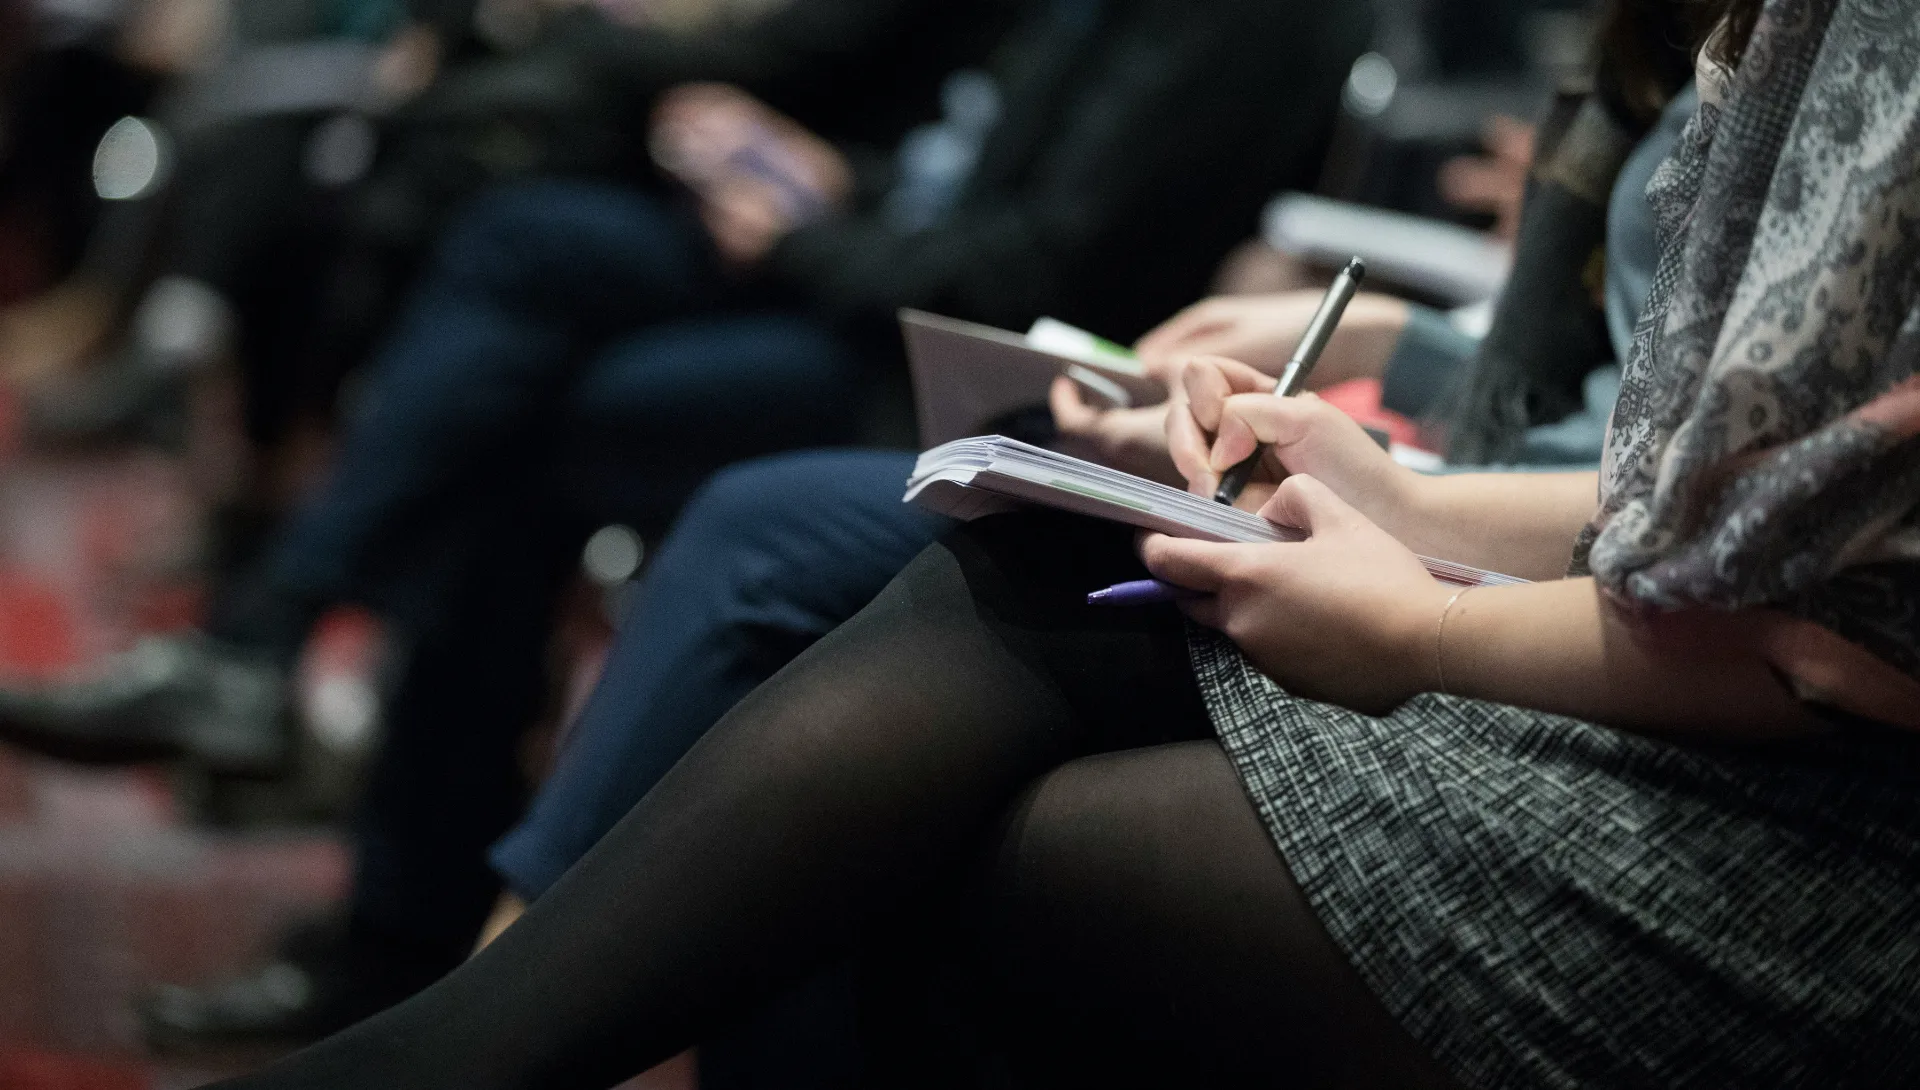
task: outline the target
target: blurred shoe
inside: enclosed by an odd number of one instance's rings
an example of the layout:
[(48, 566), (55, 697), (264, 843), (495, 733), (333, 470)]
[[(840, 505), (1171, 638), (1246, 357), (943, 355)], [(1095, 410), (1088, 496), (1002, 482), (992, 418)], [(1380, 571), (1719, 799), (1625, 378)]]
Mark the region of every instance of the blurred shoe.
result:
[(126, 347), (100, 365), (37, 391), (27, 404), (26, 422), (29, 438), (42, 445), (66, 446), (118, 441), (144, 441), (176, 449), (186, 442), (189, 395), (194, 376), (207, 370), (226, 354), (235, 334), (232, 308), (218, 290), (193, 278), (167, 275), (149, 287), (133, 313)]
[(400, 1002), (431, 983), (450, 966), (426, 962), (397, 951), (350, 939), (344, 927), (315, 925), (297, 930), (275, 960), (244, 976), (201, 989), (171, 985), (153, 988), (137, 1002), (137, 1011), (148, 1043), (158, 1051), (177, 1053), (260, 1045), (299, 1046), (335, 1033)]
[(103, 670), (80, 681), (0, 685), (0, 739), (58, 758), (91, 763), (117, 763), (180, 758), (191, 759), (213, 772), (243, 775), (274, 775), (287, 768), (294, 743), (289, 680), (285, 667), (202, 636), (148, 637), (126, 653), (112, 657)]

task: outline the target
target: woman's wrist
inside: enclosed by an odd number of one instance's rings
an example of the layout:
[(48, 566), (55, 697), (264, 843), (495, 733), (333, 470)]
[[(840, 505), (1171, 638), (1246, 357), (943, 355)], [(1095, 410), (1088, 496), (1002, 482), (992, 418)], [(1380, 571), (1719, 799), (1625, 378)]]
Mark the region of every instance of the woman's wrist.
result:
[(1451, 695), (1498, 702), (1633, 730), (1767, 737), (1793, 736), (1820, 727), (1780, 681), (1755, 647), (1753, 614), (1703, 610), (1645, 618), (1609, 603), (1590, 577), (1474, 590), (1456, 599), (1451, 610), (1435, 609), (1430, 619), (1428, 676), (1439, 686), (1439, 669)]
[(1401, 607), (1388, 612), (1382, 635), (1383, 644), (1393, 649), (1391, 657), (1399, 684), (1399, 699), (1404, 700), (1425, 692), (1448, 692), (1447, 667), (1444, 659), (1446, 627), (1451, 615), (1457, 616), (1462, 599), (1471, 588), (1462, 588), (1434, 581), (1430, 591), (1405, 600)]
[(1426, 555), (1438, 555), (1431, 545), (1436, 537), (1433, 529), (1444, 520), (1447, 504), (1433, 484), (1438, 478), (1416, 472), (1396, 463), (1388, 463), (1378, 488), (1378, 499), (1370, 504), (1357, 504), (1375, 523), (1413, 551)]

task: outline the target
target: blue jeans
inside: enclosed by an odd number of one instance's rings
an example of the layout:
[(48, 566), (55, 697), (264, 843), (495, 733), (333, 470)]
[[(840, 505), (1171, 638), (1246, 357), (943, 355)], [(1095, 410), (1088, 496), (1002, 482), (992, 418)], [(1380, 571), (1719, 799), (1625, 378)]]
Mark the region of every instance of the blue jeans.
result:
[(658, 528), (707, 474), (737, 457), (851, 439), (859, 401), (859, 360), (834, 332), (800, 312), (774, 308), (717, 268), (704, 234), (692, 218), (649, 194), (605, 185), (544, 181), (484, 196), (454, 225), (389, 341), (371, 364), (329, 482), (295, 513), (268, 560), (270, 588), (299, 602), (370, 601), (403, 633), (401, 671), (358, 825), (358, 862), (352, 908), (355, 924), (451, 964), (472, 940), (498, 887), (485, 853), (516, 816), (524, 794), (517, 761), (520, 738), (545, 707), (545, 644), (556, 597), (589, 525), (614, 521)]
[(900, 501), (914, 456), (895, 452), (847, 451), (785, 455), (738, 465), (720, 473), (690, 501), (637, 588), (597, 688), (574, 726), (560, 760), (524, 820), (492, 851), (493, 864), (513, 891), (530, 900), (541, 894), (631, 808), (731, 706), (820, 638), (865, 606), (907, 563), (951, 526), (951, 521)]

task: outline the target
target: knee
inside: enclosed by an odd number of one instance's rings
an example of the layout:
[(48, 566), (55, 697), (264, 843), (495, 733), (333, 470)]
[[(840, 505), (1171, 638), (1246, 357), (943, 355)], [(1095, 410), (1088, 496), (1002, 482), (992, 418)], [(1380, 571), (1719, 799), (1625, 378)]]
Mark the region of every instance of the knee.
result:
[(1251, 833), (1260, 851), (1273, 854), (1228, 758), (1215, 741), (1196, 741), (1096, 755), (1065, 764), (1033, 784), (1009, 816), (992, 865), (992, 881), (1002, 914), (997, 926), (1036, 941), (1036, 948), (1066, 951), (1078, 943), (1098, 940), (1102, 930), (1129, 925), (1123, 917), (1138, 915), (1146, 888), (1163, 888), (1199, 873), (1222, 844), (1227, 827), (1240, 834)]
[[(1082, 1065), (1088, 1056), (1112, 1065), (1103, 1085), (1241, 1085), (1290, 1070), (1302, 1086), (1442, 1086), (1447, 1081), (1386, 1013), (1320, 923), (1249, 799), (1227, 754), (1214, 742), (1191, 742), (1092, 757), (1063, 766), (1034, 785), (1010, 817), (989, 869), (986, 951), (996, 995), (1008, 1012), (1007, 1034), (1033, 1053), (1035, 1063)], [(1025, 1026), (1047, 1027), (1040, 1041), (1021, 1037)]]
[(447, 230), (440, 248), (441, 265), (451, 268), (465, 268), (488, 261), (511, 249), (513, 242), (537, 233), (551, 217), (555, 206), (565, 206), (572, 187), (564, 183), (525, 182), (498, 186), (484, 191), (461, 210)]
[(785, 507), (798, 505), (817, 511), (823, 505), (818, 489), (832, 485), (832, 476), (816, 459), (804, 454), (782, 454), (735, 463), (713, 474), (686, 504), (675, 531), (675, 537), (713, 544), (753, 539), (766, 531), (769, 526), (785, 520), (780, 517)]
[(640, 197), (614, 186), (574, 181), (545, 180), (502, 184), (484, 192), (459, 212), (438, 247), (436, 263), (441, 281), (499, 287), (538, 287), (578, 265), (596, 239), (604, 241), (614, 208), (634, 204)]
[(841, 507), (826, 494), (837, 485), (832, 468), (816, 456), (789, 453), (737, 463), (712, 474), (685, 505), (660, 550), (649, 580), (704, 586), (713, 606), (734, 626), (764, 623), (769, 613), (786, 614), (781, 604), (810, 585), (819, 573), (813, 570)]
[[(1218, 868), (1195, 861), (1209, 856), (1209, 842), (1228, 831), (1217, 828), (1221, 806), (1249, 807), (1229, 762), (1216, 743), (1196, 742), (1094, 756), (1063, 765), (1032, 785), (1004, 822), (1001, 838), (984, 865), (982, 957), (989, 1008), (1006, 1012), (1001, 1030), (1024, 1064), (1046, 1069), (1057, 1063), (1094, 1063), (1114, 1085), (1134, 1085), (1138, 1076), (1192, 1059), (1178, 1039), (1192, 1028), (1183, 1005), (1199, 996), (1198, 980), (1169, 968), (1205, 960), (1192, 936), (1220, 926), (1202, 910), (1223, 893)], [(1252, 817), (1255, 838), (1265, 839)]]

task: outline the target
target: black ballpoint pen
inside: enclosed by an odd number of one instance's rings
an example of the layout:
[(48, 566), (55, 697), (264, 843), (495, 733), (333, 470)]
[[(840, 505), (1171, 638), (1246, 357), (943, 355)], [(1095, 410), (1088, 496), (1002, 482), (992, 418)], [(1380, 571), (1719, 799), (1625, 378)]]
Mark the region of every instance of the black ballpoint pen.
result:
[[(1299, 343), (1273, 390), (1274, 396), (1285, 397), (1298, 393), (1325, 349), (1344, 312), (1365, 275), (1365, 264), (1356, 256), (1334, 279), (1320, 305), (1310, 320)], [(1266, 451), (1262, 443), (1244, 460), (1226, 470), (1214, 495), (1215, 502), (1233, 505), (1251, 478)]]

